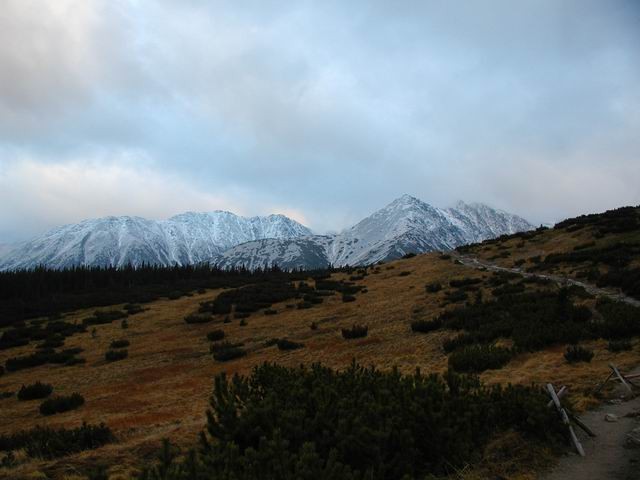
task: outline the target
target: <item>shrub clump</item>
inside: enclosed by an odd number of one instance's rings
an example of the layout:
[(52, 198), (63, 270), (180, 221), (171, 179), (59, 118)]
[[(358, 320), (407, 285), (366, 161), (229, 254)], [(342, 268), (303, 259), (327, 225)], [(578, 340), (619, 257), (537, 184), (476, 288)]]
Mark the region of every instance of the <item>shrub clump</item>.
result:
[(479, 373), (491, 369), (500, 369), (509, 362), (513, 354), (511, 350), (506, 348), (489, 345), (470, 345), (454, 351), (449, 357), (448, 363), (451, 368), (458, 372), (473, 373)]
[(201, 454), (188, 456), (181, 465), (172, 465), (165, 480), (183, 479), (182, 472), (189, 471), (192, 478), (279, 478), (284, 480), (322, 478), (359, 480), (372, 479), (428, 478), (445, 475), (479, 459), (478, 451), (483, 451), (491, 439), (504, 432), (515, 431), (531, 440), (553, 445), (564, 440), (563, 427), (555, 412), (546, 406), (548, 398), (542, 389), (522, 386), (484, 386), (476, 380), (450, 373), (443, 377), (417, 374), (405, 376), (396, 371), (383, 372), (354, 365), (339, 372), (319, 365), (289, 368), (273, 364), (264, 364), (255, 368), (250, 377), (218, 375), (210, 402), (206, 431), (202, 438)]
[(426, 291), (430, 293), (436, 293), (443, 289), (441, 283), (437, 282), (433, 282), (428, 284), (425, 286)]
[(23, 401), (36, 399), (40, 399), (48, 397), (53, 391), (53, 387), (51, 385), (38, 381), (35, 383), (27, 386), (23, 385), (18, 392), (17, 396), (19, 400)]
[(71, 429), (61, 428), (57, 429), (39, 426), (27, 431), (22, 431), (7, 435), (0, 435), (0, 451), (25, 450), (28, 456), (35, 458), (52, 459), (78, 452), (97, 448), (114, 441), (115, 438), (110, 429), (105, 424), (95, 425), (83, 423), (81, 427)]
[(607, 347), (610, 352), (614, 352), (627, 351), (631, 350), (632, 346), (631, 342), (628, 340), (612, 340), (608, 343), (608, 347)]
[(343, 338), (348, 339), (352, 339), (366, 337), (368, 333), (368, 326), (355, 324), (350, 328), (342, 328), (341, 330)]
[(224, 331), (220, 329), (207, 333), (207, 340), (212, 341), (218, 341), (224, 339), (225, 335)]
[(213, 319), (211, 315), (207, 314), (191, 314), (187, 316), (184, 319), (187, 324), (198, 324), (207, 323), (211, 321)]
[(443, 324), (441, 318), (437, 318), (433, 320), (418, 320), (411, 322), (411, 328), (412, 332), (427, 333), (441, 328)]
[(110, 344), (110, 348), (113, 349), (118, 349), (128, 347), (130, 344), (129, 340), (123, 339), (119, 339), (121, 340), (113, 340)]
[(585, 362), (591, 362), (594, 355), (593, 351), (578, 345), (572, 345), (567, 348), (564, 357), (568, 363)]
[(128, 357), (128, 350), (126, 349), (121, 349), (117, 350), (108, 350), (105, 354), (105, 360), (108, 362), (113, 362), (125, 359)]
[(211, 351), (215, 360), (220, 362), (224, 362), (239, 358), (246, 356), (246, 352), (242, 347), (242, 343), (235, 344), (226, 341), (219, 344), (215, 344), (211, 346)]
[(304, 343), (299, 343), (285, 339), (279, 339), (277, 342), (277, 346), (279, 350), (283, 351), (299, 349), (304, 347)]
[(44, 401), (40, 406), (40, 414), (47, 416), (76, 409), (83, 405), (85, 401), (83, 396), (78, 393), (74, 393), (69, 396), (56, 396)]

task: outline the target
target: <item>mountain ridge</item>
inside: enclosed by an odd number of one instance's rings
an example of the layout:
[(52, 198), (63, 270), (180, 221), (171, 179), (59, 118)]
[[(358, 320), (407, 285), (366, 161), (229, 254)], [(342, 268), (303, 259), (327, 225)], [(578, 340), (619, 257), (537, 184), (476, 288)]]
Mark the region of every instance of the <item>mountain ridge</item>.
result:
[(281, 214), (262, 216), (244, 217), (222, 210), (207, 212), (186, 212), (158, 221), (135, 216), (110, 216), (58, 227), (22, 245), (0, 259), (0, 270), (34, 268), (41, 265), (59, 269), (78, 265), (95, 266), (116, 266), (154, 264), (167, 266), (206, 263), (216, 264), (224, 268), (241, 267), (254, 268), (277, 265), (283, 268), (323, 268), (330, 265), (364, 265), (397, 258), (405, 254), (449, 249), (501, 235), (534, 228), (531, 224), (519, 216), (478, 203), (457, 202), (454, 207), (444, 208), (435, 207), (415, 197), (405, 194), (340, 233), (329, 235), (316, 235), (307, 227)]

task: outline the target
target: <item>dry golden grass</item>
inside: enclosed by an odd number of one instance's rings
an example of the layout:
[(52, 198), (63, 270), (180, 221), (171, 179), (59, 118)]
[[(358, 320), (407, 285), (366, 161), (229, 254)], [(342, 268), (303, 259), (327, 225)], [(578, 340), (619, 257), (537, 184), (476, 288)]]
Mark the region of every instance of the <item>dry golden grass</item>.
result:
[[(358, 283), (365, 285), (369, 292), (358, 294), (355, 302), (343, 303), (338, 295), (327, 297), (323, 303), (307, 310), (289, 309), (284, 303), (273, 306), (279, 313), (273, 316), (256, 313), (247, 318), (247, 326), (240, 326), (238, 319), (223, 325), (221, 315), (208, 324), (186, 324), (183, 317), (197, 310), (199, 302), (216, 297), (217, 291), (171, 300), (159, 300), (146, 305), (148, 311), (129, 317), (129, 329), (122, 330), (119, 322), (98, 326), (96, 339), (89, 332), (68, 338), (64, 348), (82, 346), (87, 364), (69, 367), (48, 365), (6, 374), (0, 377), (0, 391), (17, 391), (21, 385), (41, 380), (52, 384), (58, 394), (82, 393), (87, 403), (78, 410), (43, 418), (38, 412), (39, 401), (20, 402), (14, 397), (0, 401), (0, 433), (8, 433), (43, 425), (72, 427), (84, 422), (109, 424), (119, 441), (94, 451), (88, 451), (53, 461), (27, 460), (9, 473), (19, 479), (44, 471), (50, 478), (73, 478), (98, 461), (114, 465), (110, 470), (111, 478), (125, 478), (155, 450), (164, 436), (184, 446), (191, 446), (205, 423), (205, 414), (214, 376), (221, 372), (246, 374), (256, 365), (268, 361), (290, 366), (319, 362), (335, 368), (343, 368), (354, 359), (360, 363), (386, 369), (396, 366), (402, 371), (444, 372), (448, 361), (441, 348), (442, 340), (453, 333), (440, 331), (427, 334), (413, 334), (409, 325), (412, 319), (431, 318), (441, 312), (444, 293), (425, 293), (425, 284), (437, 281), (447, 286), (450, 279), (464, 277), (488, 277), (490, 273), (482, 272), (442, 259), (434, 253), (382, 265), (378, 273), (369, 275)], [(585, 393), (608, 373), (607, 362), (613, 359), (623, 370), (637, 363), (640, 346), (636, 340), (633, 352), (608, 353), (604, 342), (590, 343), (596, 354), (591, 364), (568, 365), (563, 358), (564, 347), (518, 356), (501, 370), (485, 372), (482, 377), (486, 382), (539, 383), (551, 382), (568, 385), (577, 404), (584, 409), (592, 401)], [(210, 355), (206, 332), (219, 328), (224, 329), (227, 340), (244, 343), (249, 353), (246, 357), (224, 363), (215, 362)], [(131, 341), (128, 359), (111, 363), (104, 362), (104, 354), (112, 340), (123, 338)], [(274, 337), (303, 342), (306, 348), (285, 352), (264, 345), (265, 341)], [(354, 323), (369, 325), (369, 336), (356, 340), (343, 340), (340, 329)], [(32, 345), (0, 352), (0, 361), (34, 351)], [(70, 313), (68, 320), (83, 320), (92, 310)], [(315, 331), (309, 328), (313, 321), (319, 326)]]

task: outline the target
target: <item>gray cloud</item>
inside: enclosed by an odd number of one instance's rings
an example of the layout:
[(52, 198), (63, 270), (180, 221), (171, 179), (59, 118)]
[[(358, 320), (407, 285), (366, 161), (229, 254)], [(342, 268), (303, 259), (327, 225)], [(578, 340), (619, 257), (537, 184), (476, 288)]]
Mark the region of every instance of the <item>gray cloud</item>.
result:
[[(634, 1), (569, 0), (565, 1), (413, 2), (241, 2), (87, 0), (9, 0), (0, 14), (0, 186), (5, 186), (0, 207), (0, 237), (20, 238), (56, 224), (113, 212), (161, 216), (175, 213), (175, 205), (196, 211), (224, 206), (252, 215), (270, 208), (293, 212), (317, 230), (340, 229), (404, 192), (441, 206), (459, 199), (483, 201), (524, 215), (535, 222), (554, 221), (569, 215), (640, 202), (640, 40), (640, 9)], [(89, 172), (140, 171), (128, 188), (153, 191), (153, 209), (138, 192), (112, 187), (117, 196), (101, 190), (100, 202), (82, 202), (88, 190), (76, 179), (84, 164)], [(56, 170), (67, 187), (61, 197), (49, 173)], [(34, 204), (34, 190), (51, 194), (56, 201)], [(39, 183), (36, 188), (24, 178), (26, 165)], [(7, 188), (17, 182), (25, 188)]]

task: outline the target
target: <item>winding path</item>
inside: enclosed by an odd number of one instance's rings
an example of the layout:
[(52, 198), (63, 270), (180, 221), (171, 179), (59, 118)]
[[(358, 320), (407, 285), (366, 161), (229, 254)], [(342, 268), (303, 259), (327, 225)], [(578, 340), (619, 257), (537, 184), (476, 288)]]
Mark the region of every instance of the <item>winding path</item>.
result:
[[(591, 439), (578, 429), (578, 434), (586, 453), (585, 459), (575, 454), (570, 454), (562, 458), (553, 470), (541, 476), (541, 480), (571, 480), (575, 479), (586, 480), (640, 480), (640, 450), (625, 448), (626, 435), (640, 424), (637, 419), (626, 416), (640, 411), (640, 396), (629, 400), (612, 404), (604, 404), (581, 415), (581, 419), (596, 432), (597, 437)], [(502, 267), (468, 255), (463, 255), (453, 252), (452, 256), (466, 266), (490, 271), (515, 273), (524, 277), (535, 277), (552, 281), (560, 285), (577, 285), (594, 295), (603, 296), (635, 306), (640, 308), (640, 301), (615, 291), (601, 288), (560, 275), (525, 272), (521, 269)], [(612, 413), (618, 416), (618, 422), (610, 423), (604, 421), (605, 413)], [(639, 367), (631, 373), (640, 373)]]
[(514, 268), (502, 267), (479, 259), (468, 255), (462, 255), (456, 252), (452, 252), (452, 257), (459, 261), (466, 266), (479, 269), (485, 269), (490, 271), (514, 273), (522, 276), (526, 278), (534, 277), (552, 281), (562, 286), (571, 285), (582, 287), (589, 293), (598, 296), (604, 296), (616, 301), (620, 301), (640, 308), (640, 301), (626, 295), (618, 291), (602, 288), (567, 277), (553, 274), (539, 274), (530, 272), (526, 272), (519, 268)]

